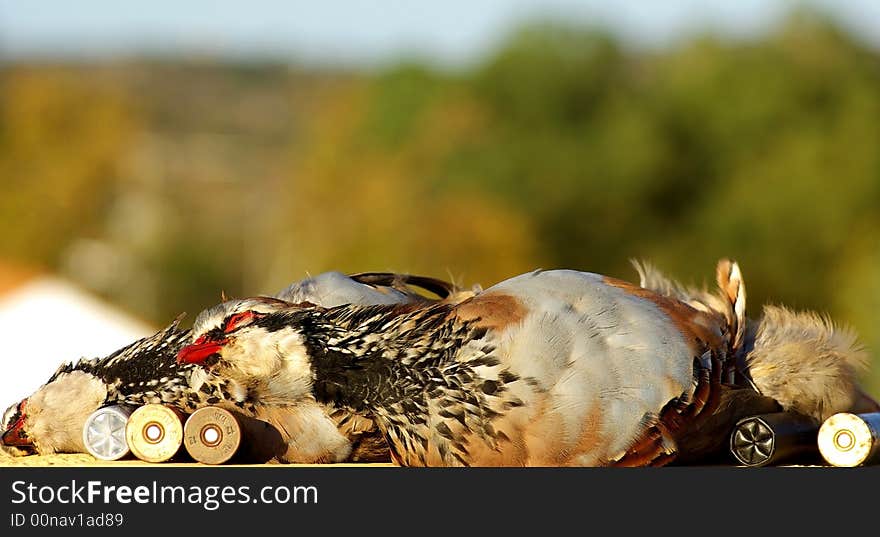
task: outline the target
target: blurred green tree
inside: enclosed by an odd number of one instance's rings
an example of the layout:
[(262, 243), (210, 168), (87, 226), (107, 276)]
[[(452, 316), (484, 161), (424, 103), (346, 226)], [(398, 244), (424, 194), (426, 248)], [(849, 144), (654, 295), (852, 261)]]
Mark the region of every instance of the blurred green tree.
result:
[(6, 231), (0, 235), (0, 256), (48, 267), (58, 266), (64, 246), (78, 237), (96, 235), (100, 232), (101, 214), (115, 192), (115, 185), (120, 176), (119, 165), (132, 141), (130, 136), (136, 129), (138, 118), (123, 94), (111, 85), (101, 85), (70, 74), (69, 70), (47, 66), (35, 67), (17, 66), (0, 69), (0, 175), (3, 193), (0, 197), (0, 227)]
[[(374, 72), (305, 71), (287, 66), (149, 62), (110, 66), (7, 65), (0, 68), (0, 226), (0, 256), (44, 264), (67, 273), (160, 324), (182, 311), (195, 312), (218, 301), (221, 289), (232, 295), (275, 292), (296, 279), (325, 270), (390, 270), (419, 272), (484, 286), (534, 268), (568, 267), (633, 278), (629, 257), (647, 258), (685, 282), (712, 284), (715, 260), (726, 255), (742, 262), (752, 317), (765, 302), (815, 309), (856, 328), (870, 349), (880, 353), (880, 54), (815, 12), (797, 12), (768, 34), (748, 40), (725, 40), (707, 33), (662, 50), (633, 50), (601, 29), (541, 21), (515, 30), (490, 57), (470, 68), (451, 72), (412, 60)], [(100, 286), (94, 269), (71, 270), (65, 252), (84, 238), (103, 244), (122, 261)], [(880, 370), (869, 379), (874, 393), (880, 392)]]

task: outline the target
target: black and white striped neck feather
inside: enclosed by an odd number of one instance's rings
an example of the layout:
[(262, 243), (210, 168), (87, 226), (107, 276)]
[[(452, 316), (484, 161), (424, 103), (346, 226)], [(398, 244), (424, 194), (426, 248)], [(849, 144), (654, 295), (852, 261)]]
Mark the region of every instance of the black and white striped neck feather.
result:
[[(467, 464), (467, 437), (475, 436), (493, 448), (508, 439), (493, 427), (493, 420), (524, 403), (507, 387), (521, 378), (508, 370), (495, 355), (496, 348), (487, 337), (487, 330), (451, 315), (452, 307), (444, 303), (420, 308), (402, 308), (398, 306), (379, 306), (295, 309), (261, 316), (236, 337), (279, 337), (288, 330), (298, 333), (305, 347), (310, 366), (312, 395), (318, 402), (375, 417), (387, 438), (394, 456), (402, 464), (425, 464), (429, 443), (433, 443), (442, 457), (454, 459), (458, 464)], [(534, 389), (536, 382), (524, 379)]]
[[(186, 411), (192, 411), (207, 404), (214, 404), (224, 400), (237, 401), (234, 392), (225, 380), (212, 377), (202, 369), (186, 364), (177, 364), (176, 353), (190, 340), (190, 330), (180, 329), (176, 322), (152, 335), (138, 340), (105, 357), (81, 360), (60, 366), (46, 384), (54, 382), (75, 371), (84, 372), (100, 379), (106, 385), (107, 395), (103, 405), (123, 405), (135, 407), (151, 403), (164, 403), (177, 406)], [(244, 405), (244, 399), (238, 398), (239, 407)]]

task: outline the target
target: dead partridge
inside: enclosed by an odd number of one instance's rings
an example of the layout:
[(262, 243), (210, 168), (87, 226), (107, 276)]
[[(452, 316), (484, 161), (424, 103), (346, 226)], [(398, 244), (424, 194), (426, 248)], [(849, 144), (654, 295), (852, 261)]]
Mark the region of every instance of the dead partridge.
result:
[[(191, 343), (177, 354), (180, 364), (200, 365), (215, 375), (249, 387), (261, 398), (307, 411), (326, 404), (375, 421), (385, 436), (396, 464), (418, 466), (538, 466), (663, 465), (676, 455), (675, 434), (714, 411), (723, 370), (728, 367), (734, 335), (723, 315), (604, 275), (570, 270), (540, 270), (508, 279), (459, 302), (360, 306), (346, 305), (329, 308), (305, 305), (266, 311), (250, 300), (235, 301), (202, 313), (194, 326)], [(309, 422), (309, 435), (332, 435), (334, 429), (316, 419)], [(718, 291), (736, 300), (738, 281), (734, 280)]]
[[(307, 412), (275, 406), (269, 401), (260, 399), (250, 386), (220, 377), (200, 366), (177, 363), (176, 357), (181, 348), (192, 341), (189, 330), (178, 328), (179, 319), (168, 327), (148, 337), (136, 341), (107, 356), (62, 364), (48, 381), (27, 398), (9, 407), (0, 426), (0, 444), (14, 455), (86, 452), (82, 437), (82, 429), (88, 416), (102, 406), (119, 404), (134, 407), (149, 403), (166, 403), (190, 412), (207, 405), (226, 406), (267, 421), (280, 430), (284, 444), (278, 447), (277, 459), (281, 462), (320, 462), (389, 460), (388, 448), (376, 425), (371, 421), (330, 406), (318, 406)], [(394, 273), (361, 273), (348, 276), (335, 272), (322, 274), (287, 287), (297, 291), (296, 298), (311, 304), (334, 305), (339, 303), (370, 304), (397, 304), (446, 302), (473, 295), (478, 290), (464, 291), (449, 283), (429, 277)], [(253, 298), (252, 309), (263, 311), (294, 307), (290, 302), (271, 297)], [(324, 438), (311, 425), (326, 422), (337, 428)], [(426, 290), (438, 298), (426, 298), (412, 288)]]

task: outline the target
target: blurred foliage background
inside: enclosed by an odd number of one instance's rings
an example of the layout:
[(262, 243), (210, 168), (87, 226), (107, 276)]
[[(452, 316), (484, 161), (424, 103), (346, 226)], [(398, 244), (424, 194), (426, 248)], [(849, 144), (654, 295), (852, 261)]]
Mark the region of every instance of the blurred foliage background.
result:
[[(483, 286), (535, 268), (567, 267), (636, 279), (628, 259), (645, 258), (687, 283), (713, 283), (715, 260), (726, 255), (742, 263), (752, 317), (765, 302), (819, 310), (856, 329), (876, 356), (880, 344), (880, 54), (816, 13), (798, 12), (758, 39), (730, 41), (706, 34), (658, 51), (632, 51), (602, 29), (547, 21), (528, 24), (511, 33), (487, 59), (466, 68), (448, 69), (413, 60), (368, 70), (299, 67), (273, 62), (236, 62), (199, 59), (84, 62), (5, 62), (0, 69), (0, 227), (0, 259), (59, 273), (158, 326), (185, 310), (189, 320), (220, 297), (275, 293), (294, 280), (326, 270), (389, 270), (427, 274)], [(880, 371), (867, 380), (875, 394), (880, 390)]]

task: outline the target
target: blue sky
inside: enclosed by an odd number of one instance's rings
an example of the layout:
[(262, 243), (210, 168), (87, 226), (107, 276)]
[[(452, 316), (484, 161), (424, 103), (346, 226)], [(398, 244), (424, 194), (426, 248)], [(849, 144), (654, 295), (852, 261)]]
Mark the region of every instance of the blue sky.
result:
[[(470, 61), (487, 52), (514, 24), (533, 17), (553, 17), (582, 22), (604, 24), (636, 46), (664, 45), (706, 28), (733, 36), (747, 36), (767, 29), (798, 2), (794, 0), (668, 0), (664, 1), (640, 0), (446, 0), (442, 1), (358, 0), (253, 0), (249, 1), (157, 0), (134, 2), (103, 0), (59, 1), (24, 0), (0, 0), (0, 53), (8, 58), (33, 54), (70, 57), (123, 55), (146, 51), (169, 54), (211, 54), (237, 56), (269, 56), (307, 62), (377, 63), (405, 56), (418, 56), (452, 64)], [(807, 3), (818, 6), (876, 46), (880, 47), (880, 0), (814, 0)]]

